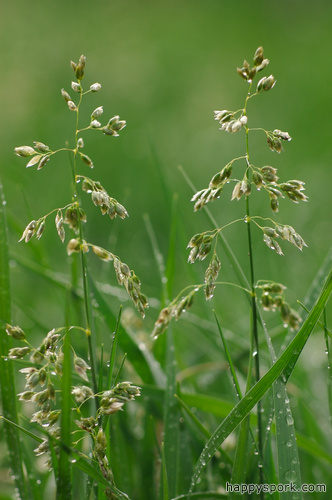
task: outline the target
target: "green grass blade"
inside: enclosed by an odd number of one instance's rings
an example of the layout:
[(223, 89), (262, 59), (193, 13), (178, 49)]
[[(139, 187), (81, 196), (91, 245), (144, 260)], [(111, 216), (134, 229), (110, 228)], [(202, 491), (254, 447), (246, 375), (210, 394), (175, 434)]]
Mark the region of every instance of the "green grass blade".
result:
[(178, 220), (177, 213), (178, 213), (177, 209), (178, 205), (178, 195), (174, 193), (173, 198), (171, 218), (171, 224), (169, 241), (168, 256), (166, 264), (166, 277), (167, 293), (168, 297), (172, 297), (172, 291), (175, 274), (175, 252), (176, 236), (176, 232)]
[(167, 461), (165, 455), (165, 447), (163, 442), (161, 446), (162, 462), (162, 468), (163, 488), (163, 500), (169, 500), (168, 478), (167, 469)]
[[(284, 381), (279, 377), (273, 385), (274, 395), (274, 400), (276, 427), (276, 437), (278, 464), (278, 479), (279, 484), (287, 484), (291, 482), (295, 484), (297, 489), (301, 489), (301, 474), (298, 450), (295, 433), (294, 420), (291, 411), (289, 399)], [(289, 491), (285, 492), (280, 492), (280, 500), (289, 500), (293, 498), (293, 493)], [(303, 498), (300, 492), (298, 498)]]
[(166, 365), (167, 383), (165, 391), (164, 406), (164, 459), (167, 466), (167, 476), (168, 492), (171, 499), (176, 495), (177, 479), (179, 471), (179, 465), (178, 461), (179, 457), (178, 453), (179, 425), (180, 414), (177, 401), (175, 397), (176, 389), (176, 376), (175, 353), (173, 341), (172, 329), (170, 327), (166, 339)]
[(70, 331), (67, 329), (64, 339), (63, 350), (63, 364), (61, 386), (61, 440), (63, 445), (60, 449), (58, 469), (58, 476), (56, 481), (57, 487), (57, 500), (70, 500), (72, 497), (71, 472), (71, 463), (70, 456), (66, 450), (71, 448), (71, 364)]
[[(238, 484), (244, 482), (248, 464), (250, 460), (250, 450), (248, 440), (249, 432), (253, 444), (257, 452), (258, 451), (252, 430), (250, 426), (250, 415), (243, 423), (242, 423), (237, 443), (236, 453), (235, 455), (231, 480), (232, 484)], [(229, 365), (234, 386), (237, 398), (239, 401), (242, 397), (241, 389), (239, 383), (225, 338), (216, 314), (214, 311), (215, 318), (220, 336), (222, 340), (223, 345), (227, 361)], [(237, 497), (234, 493), (233, 498)]]
[[(232, 411), (233, 405), (229, 402), (216, 397), (210, 396), (204, 394), (183, 392), (181, 390), (180, 399), (177, 395), (177, 399), (183, 408), (187, 411), (187, 409), (192, 407), (199, 411), (205, 412), (219, 418), (226, 418), (228, 414)], [(314, 459), (319, 459), (332, 465), (332, 454), (312, 440), (305, 437), (301, 433), (297, 432), (296, 435), (298, 448), (305, 451)], [(164, 396), (164, 390), (153, 386), (142, 386), (142, 396), (147, 400), (162, 403)], [(253, 426), (257, 425), (257, 418), (255, 414), (251, 412), (250, 417), (251, 425)], [(271, 431), (275, 433), (275, 425), (271, 424)], [(211, 437), (211, 433), (207, 430), (202, 432), (208, 432), (207, 438)], [(189, 409), (188, 415), (191, 417)]]
[(108, 390), (110, 389), (112, 382), (114, 367), (116, 352), (116, 351), (118, 340), (119, 327), (121, 319), (122, 309), (122, 305), (119, 310), (119, 313), (117, 319), (114, 333), (112, 336), (112, 342), (110, 358), (109, 364), (108, 375), (106, 384), (105, 389)]
[[(242, 422), (237, 442), (236, 449), (232, 471), (231, 484), (237, 484), (244, 483), (247, 469), (247, 465), (249, 462), (249, 452), (250, 452), (248, 440), (250, 427), (250, 415)], [(242, 397), (240, 386), (238, 381), (233, 363), (218, 319), (214, 312), (216, 322), (225, 352), (226, 358), (230, 368), (233, 382), (236, 392), (237, 399), (241, 399)], [(238, 497), (234, 493), (233, 498)]]
[(102, 392), (103, 388), (103, 376), (104, 358), (104, 345), (102, 342), (100, 349), (100, 362), (99, 367), (98, 386), (98, 393)]
[[(166, 345), (166, 361), (165, 365), (166, 381), (164, 404), (164, 438), (163, 461), (165, 464), (165, 474), (167, 474), (167, 483), (164, 479), (164, 485), (167, 484), (167, 497), (164, 489), (164, 500), (168, 500), (168, 497), (172, 498), (177, 494), (178, 480), (178, 476), (180, 467), (179, 462), (179, 441), (180, 431), (179, 427), (180, 411), (175, 395), (177, 391), (175, 350), (173, 334), (172, 328), (169, 328), (168, 334), (165, 339)], [(174, 196), (172, 209), (171, 234), (168, 255), (165, 278), (167, 285), (166, 293), (166, 299), (172, 294), (172, 286), (174, 275), (175, 249), (175, 231), (177, 219), (176, 208), (176, 199)]]
[(225, 439), (244, 419), (277, 379), (282, 374), (284, 381), (288, 379), (295, 365), (304, 346), (319, 318), (329, 298), (332, 291), (332, 271), (331, 271), (315, 304), (304, 323), (283, 353), (271, 368), (265, 374), (248, 392), (239, 402), (219, 426), (207, 443), (196, 465), (192, 479), (192, 483), (189, 491), (190, 495), (195, 485), (206, 465)]
[(200, 421), (197, 417), (191, 410), (188, 406), (179, 395), (175, 394), (176, 399), (189, 416), (196, 426), (205, 437), (209, 439), (211, 437), (211, 433), (209, 431)]
[(155, 232), (148, 214), (144, 214), (144, 220), (147, 231), (151, 244), (154, 256), (156, 262), (160, 280), (162, 288), (162, 302), (164, 303), (166, 302), (168, 293), (167, 288), (167, 284), (165, 279), (165, 270), (166, 268), (163, 256), (160, 250)]
[(331, 342), (329, 336), (329, 332), (327, 326), (326, 308), (324, 309), (323, 316), (323, 323), (325, 343), (326, 348), (327, 360), (327, 367), (328, 371), (327, 378), (327, 392), (328, 396), (329, 414), (329, 418), (332, 425), (332, 355), (330, 346)]
[[(6, 215), (5, 206), (5, 201), (2, 186), (0, 180), (0, 381), (3, 416), (7, 419), (14, 422), (18, 423), (17, 403), (13, 365), (13, 361), (5, 361), (6, 357), (10, 348), (10, 339), (6, 333), (6, 323), (11, 323), (11, 308), (10, 289), (9, 268)], [(23, 470), (23, 466), (22, 451), (19, 432), (15, 427), (10, 426), (6, 420), (4, 422), (5, 436), (8, 449), (10, 462), (15, 482), (16, 487), (22, 500), (28, 499), (27, 487)]]

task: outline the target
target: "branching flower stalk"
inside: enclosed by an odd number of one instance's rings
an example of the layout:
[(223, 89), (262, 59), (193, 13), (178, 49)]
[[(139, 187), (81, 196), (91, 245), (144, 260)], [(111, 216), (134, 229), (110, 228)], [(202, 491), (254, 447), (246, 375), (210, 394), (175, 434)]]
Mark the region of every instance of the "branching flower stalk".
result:
[[(92, 345), (91, 319), (92, 315), (89, 293), (86, 253), (91, 249), (98, 258), (105, 262), (112, 262), (118, 283), (124, 286), (142, 317), (148, 304), (147, 298), (141, 291), (141, 283), (135, 272), (114, 253), (99, 246), (85, 241), (83, 231), (83, 225), (88, 220), (79, 200), (78, 184), (81, 184), (83, 192), (90, 194), (93, 204), (100, 208), (102, 215), (108, 215), (110, 219), (128, 217), (128, 213), (124, 206), (108, 194), (100, 182), (78, 173), (79, 169), (78, 158), (84, 167), (94, 168), (93, 162), (87, 154), (83, 153), (84, 143), (81, 133), (90, 130), (101, 132), (105, 135), (117, 137), (126, 124), (118, 115), (114, 116), (103, 126), (99, 120), (103, 112), (103, 106), (99, 106), (92, 111), (89, 125), (79, 129), (80, 113), (83, 96), (100, 91), (101, 87), (99, 83), (92, 84), (87, 91), (83, 91), (82, 80), (84, 76), (86, 59), (82, 54), (77, 64), (70, 62), (77, 81), (71, 82), (71, 89), (79, 96), (76, 104), (67, 91), (62, 88), (61, 93), (70, 111), (76, 113), (74, 148), (66, 147), (53, 151), (44, 143), (35, 140), (34, 146), (21, 146), (14, 149), (18, 156), (29, 159), (27, 167), (37, 166), (37, 170), (42, 169), (56, 153), (65, 151), (74, 156), (71, 165), (73, 184), (72, 201), (63, 207), (56, 208), (39, 218), (28, 223), (19, 241), (29, 242), (34, 235), (39, 240), (43, 234), (49, 217), (55, 214), (55, 228), (60, 239), (63, 244), (67, 235), (64, 227), (68, 226), (73, 233), (67, 244), (67, 255), (80, 254), (82, 276), (85, 318), (85, 327), (75, 326), (68, 327), (86, 335), (88, 346), (88, 363), (76, 354), (72, 346), (74, 367), (77, 375), (90, 384), (87, 372), (91, 370), (92, 385), (79, 385), (72, 387), (73, 409), (77, 415), (76, 423), (80, 430), (90, 435), (93, 449), (92, 454), (105, 478), (114, 486), (114, 478), (107, 459), (106, 450), (108, 443), (104, 432), (102, 415), (110, 415), (122, 409), (124, 404), (140, 395), (140, 388), (128, 382), (115, 382), (115, 386), (102, 391), (98, 390), (95, 361)], [(33, 415), (31, 421), (50, 428), (50, 433), (56, 440), (59, 436), (59, 428), (55, 426), (62, 412), (56, 406), (56, 387), (54, 376), (61, 379), (62, 375), (63, 349), (66, 327), (57, 327), (49, 331), (38, 348), (34, 348), (28, 341), (24, 332), (20, 327), (7, 324), (7, 334), (25, 345), (10, 350), (8, 357), (12, 359), (22, 359), (29, 354), (32, 366), (20, 370), (26, 377), (26, 390), (19, 394), (20, 400), (36, 403), (37, 410)], [(37, 455), (46, 453), (48, 466), (53, 467), (47, 438), (35, 451)], [(96, 402), (96, 414), (86, 417), (88, 403), (92, 398)], [(105, 491), (107, 498), (116, 498), (108, 487)]]
[[(202, 261), (211, 254), (210, 262), (205, 272), (204, 289), (206, 300), (212, 299), (221, 267), (221, 261), (217, 253), (217, 235), (233, 223), (245, 222), (247, 226), (251, 303), (250, 338), (251, 349), (248, 368), (247, 391), (252, 386), (252, 362), (254, 362), (255, 381), (259, 380), (260, 376), (258, 329), (258, 307), (257, 292), (260, 292), (260, 304), (264, 310), (279, 310), (284, 326), (293, 329), (298, 328), (301, 318), (285, 300), (284, 291), (286, 287), (280, 283), (255, 281), (255, 275), (252, 240), (253, 225), (262, 233), (264, 243), (279, 255), (283, 255), (283, 251), (277, 239), (287, 241), (301, 250), (306, 246), (305, 242), (292, 226), (279, 223), (272, 219), (256, 215), (252, 216), (250, 212), (250, 197), (253, 186), (260, 192), (265, 192), (268, 196), (271, 210), (275, 215), (279, 210), (279, 200), (286, 197), (295, 203), (308, 200), (304, 192), (304, 182), (297, 180), (279, 181), (276, 168), (270, 165), (257, 166), (252, 162), (249, 153), (249, 133), (264, 132), (269, 149), (280, 154), (283, 150), (282, 143), (292, 140), (289, 134), (278, 129), (271, 131), (261, 128), (250, 128), (248, 123), (247, 108), (249, 100), (274, 88), (276, 81), (272, 74), (259, 80), (255, 88), (253, 83), (258, 74), (268, 66), (269, 60), (263, 56), (263, 48), (259, 47), (255, 52), (252, 66), (246, 61), (237, 70), (242, 79), (248, 83), (248, 89), (243, 108), (233, 111), (226, 109), (214, 112), (214, 119), (220, 123), (220, 130), (230, 133), (245, 131), (245, 154), (234, 159), (213, 176), (207, 188), (202, 189), (193, 195), (194, 211), (204, 208), (207, 204), (220, 198), (224, 188), (231, 183), (235, 183), (231, 197), (232, 201), (245, 198), (245, 215), (242, 219), (230, 222), (212, 231), (205, 231), (195, 234), (190, 240), (188, 245), (190, 249), (188, 263)], [(172, 318), (178, 319), (184, 310), (188, 310), (192, 305), (195, 293), (203, 287), (197, 284), (190, 292), (183, 296), (182, 293), (160, 312), (152, 336), (156, 338), (165, 331)], [(263, 445), (261, 409), (258, 405), (258, 447), (260, 458), (263, 458)], [(244, 164), (243, 176), (233, 177), (233, 173), (240, 163)]]
[[(250, 343), (251, 347), (248, 375), (247, 390), (249, 390), (251, 385), (251, 365), (252, 359), (254, 359), (255, 369), (255, 380), (258, 381), (260, 377), (260, 359), (259, 350), (258, 327), (258, 317), (256, 295), (255, 284), (254, 265), (252, 239), (251, 229), (250, 208), (250, 200), (249, 195), (246, 195), (246, 218), (247, 226), (248, 248), (248, 252), (250, 271), (251, 299), (251, 339)], [(263, 436), (262, 413), (262, 401), (260, 400), (257, 405), (257, 417), (258, 439), (258, 449), (261, 461), (263, 459)], [(249, 141), (249, 130), (247, 121), (245, 125), (246, 141), (246, 157), (247, 169), (246, 174), (250, 175)], [(252, 80), (249, 85), (248, 93), (245, 101), (244, 114), (243, 116), (247, 117), (247, 105), (251, 96)], [(260, 470), (260, 480), (263, 484), (263, 472), (261, 467)]]

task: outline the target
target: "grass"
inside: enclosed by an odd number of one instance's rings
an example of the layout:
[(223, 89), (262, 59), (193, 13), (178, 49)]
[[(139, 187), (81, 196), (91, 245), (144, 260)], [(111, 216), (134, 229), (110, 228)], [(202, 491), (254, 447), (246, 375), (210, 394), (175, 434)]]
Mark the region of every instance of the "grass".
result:
[[(51, 264), (42, 242), (30, 241), (31, 253), (13, 246), (8, 253), (6, 212), (10, 203), (0, 205), (1, 292), (1, 358), (2, 416), (0, 424), (5, 430), (5, 445), (11, 453), (1, 462), (2, 470), (10, 469), (14, 479), (0, 498), (12, 498), (15, 488), (23, 498), (142, 499), (236, 498), (239, 494), (228, 495), (225, 490), (226, 483), (295, 483), (327, 484), (327, 496), (332, 484), (329, 473), (332, 461), (330, 440), (331, 401), (330, 340), (327, 306), (332, 290), (331, 258), (329, 254), (302, 298), (303, 304), (292, 318), (303, 317), (302, 325), (296, 331), (268, 318), (256, 299), (254, 268), (257, 258), (254, 251), (260, 242), (247, 195), (246, 208), (250, 264), (237, 257), (238, 249), (220, 228), (209, 208), (204, 207), (204, 214), (222, 249), (227, 284), (216, 288), (213, 308), (195, 295), (196, 306), (181, 316), (182, 309), (189, 308), (188, 298), (182, 302), (179, 321), (171, 323), (167, 331), (156, 340), (151, 340), (152, 324), (159, 311), (183, 300), (180, 291), (188, 277), (202, 289), (202, 272), (191, 267), (187, 277), (181, 269), (187, 255), (184, 250), (188, 229), (179, 209), (180, 199), (174, 194), (159, 162), (159, 172), (168, 207), (170, 223), (169, 234), (163, 234), (146, 213), (141, 220), (141, 231), (149, 242), (151, 254), (146, 275), (153, 272), (159, 281), (158, 292), (151, 298), (148, 317), (143, 321), (127, 302), (130, 297), (141, 312), (145, 296), (133, 297), (131, 285), (119, 288), (108, 272), (109, 261), (118, 258), (114, 253), (90, 243), (90, 254), (85, 253), (85, 233), (98, 237), (81, 225), (71, 235), (77, 245), (73, 255), (64, 258), (60, 270)], [(17, 375), (17, 369), (42, 368), (42, 359), (7, 359), (9, 350), (22, 347), (17, 338), (6, 335), (6, 324), (13, 324), (11, 309), (21, 322), (27, 323), (26, 335), (31, 345), (39, 345), (46, 332), (62, 328), (60, 341), (52, 352), (61, 366), (48, 375), (47, 391), (55, 391), (57, 404), (52, 411), (62, 410), (57, 434), (47, 420), (41, 426), (31, 420), (32, 403), (18, 402), (12, 393), (22, 393), (24, 382)], [(37, 279), (42, 289), (52, 290), (49, 296), (32, 295), (30, 302), (24, 303), (10, 293), (10, 266), (14, 261), (30, 282)], [(128, 396), (124, 411), (102, 412), (105, 394), (118, 388), (122, 382), (136, 391), (136, 400)], [(313, 345), (319, 337), (327, 358), (312, 375), (302, 360), (308, 344)], [(72, 386), (81, 387), (80, 377), (91, 391), (83, 404), (73, 399)], [(48, 467), (43, 465), (32, 453), (36, 446), (48, 446)], [(78, 128), (76, 124), (74, 159), (70, 164), (75, 182), (78, 178)], [(80, 195), (74, 181), (73, 204), (79, 222), (84, 193)], [(9, 231), (23, 230), (24, 222), (10, 218)], [(291, 492), (273, 492), (274, 499), (295, 498)], [(159, 244), (163, 237), (169, 242), (167, 254), (164, 258)], [(125, 395), (112, 392), (112, 401), (122, 405)], [(57, 232), (62, 240), (61, 213), (56, 222)], [(327, 387), (325, 392), (315, 392), (317, 381)], [(91, 259), (93, 253), (102, 258), (99, 267)], [(192, 189), (192, 180), (182, 169), (183, 175)], [(134, 262), (139, 256), (133, 249), (130, 260)], [(119, 284), (125, 283), (114, 265)], [(79, 360), (87, 359), (91, 371)], [(323, 498), (322, 494), (311, 494), (310, 498)], [(84, 172), (79, 178), (91, 182)], [(52, 413), (42, 407), (49, 419)], [(89, 157), (82, 168), (88, 168)], [(91, 415), (94, 424), (86, 422)], [(124, 214), (120, 205), (118, 215)], [(130, 280), (136, 276), (131, 270)]]

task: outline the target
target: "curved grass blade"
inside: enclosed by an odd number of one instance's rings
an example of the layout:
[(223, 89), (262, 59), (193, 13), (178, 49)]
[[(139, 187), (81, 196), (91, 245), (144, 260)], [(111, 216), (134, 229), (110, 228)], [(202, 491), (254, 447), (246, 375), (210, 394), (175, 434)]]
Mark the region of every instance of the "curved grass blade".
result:
[[(187, 408), (191, 408), (214, 415), (215, 417), (224, 418), (232, 411), (233, 405), (229, 402), (212, 396), (208, 396), (204, 394), (181, 392), (180, 396), (175, 397), (191, 418), (191, 414), (187, 410)], [(296, 435), (298, 448), (304, 451), (314, 459), (319, 459), (332, 465), (332, 454), (317, 443), (297, 432)], [(142, 386), (142, 394), (144, 398), (155, 402), (162, 403), (164, 395), (164, 390), (160, 388), (149, 386)], [(257, 425), (257, 416), (252, 412), (250, 415), (251, 426)], [(206, 430), (201, 429), (208, 439), (212, 434)], [(271, 424), (271, 431), (275, 433), (275, 425)]]
[(18, 430), (8, 424), (7, 419), (17, 423), (18, 419), (13, 362), (5, 360), (10, 347), (9, 343), (10, 339), (6, 333), (6, 323), (11, 323), (11, 307), (10, 290), (9, 267), (8, 251), (7, 232), (7, 224), (5, 208), (6, 203), (4, 197), (2, 185), (0, 181), (0, 379), (2, 406), (3, 410), (5, 435), (9, 454), (10, 465), (15, 479), (15, 485), (22, 500), (28, 500), (28, 496), (27, 487), (23, 470), (23, 456), (19, 434)]
[(265, 374), (247, 393), (232, 410), (219, 426), (206, 444), (195, 467), (189, 492), (190, 496), (203, 470), (214, 454), (229, 434), (242, 422), (257, 403), (277, 379), (281, 375), (284, 383), (288, 379), (295, 365), (304, 346), (319, 318), (332, 292), (332, 271), (331, 271), (315, 304), (304, 323), (283, 353), (271, 368)]
[(200, 421), (197, 417), (191, 410), (189, 407), (178, 394), (175, 394), (175, 397), (179, 403), (186, 412), (191, 419), (199, 430), (205, 437), (209, 439), (211, 437), (211, 433), (209, 431)]
[(324, 309), (323, 315), (324, 333), (326, 349), (327, 358), (328, 366), (328, 375), (327, 386), (328, 394), (329, 414), (330, 412), (329, 418), (332, 425), (332, 360), (328, 330), (327, 325), (326, 310)]
[[(234, 484), (245, 482), (245, 477), (247, 469), (247, 465), (249, 462), (249, 444), (248, 440), (250, 427), (250, 415), (242, 422), (238, 438), (232, 471), (231, 483)], [(242, 396), (240, 387), (228, 348), (219, 322), (215, 312), (214, 315), (225, 352), (226, 358), (230, 368), (233, 382), (235, 388), (237, 399), (240, 400)], [(254, 444), (255, 442), (252, 434), (251, 434)], [(236, 494), (232, 497), (237, 498)]]
[[(241, 482), (245, 482), (245, 476), (247, 468), (247, 464), (250, 460), (249, 452), (248, 433), (250, 433), (251, 440), (262, 467), (264, 467), (264, 464), (259, 452), (250, 424), (250, 415), (248, 415), (247, 419), (242, 423), (238, 440), (238, 444), (234, 461), (232, 477), (231, 482), (234, 484), (238, 484)], [(225, 338), (216, 314), (214, 311), (214, 315), (225, 352), (226, 358), (230, 368), (233, 383), (238, 400), (242, 399), (242, 395), (240, 386)], [(234, 498), (236, 498), (237, 494), (233, 494)], [(264, 472), (267, 477), (265, 469)]]

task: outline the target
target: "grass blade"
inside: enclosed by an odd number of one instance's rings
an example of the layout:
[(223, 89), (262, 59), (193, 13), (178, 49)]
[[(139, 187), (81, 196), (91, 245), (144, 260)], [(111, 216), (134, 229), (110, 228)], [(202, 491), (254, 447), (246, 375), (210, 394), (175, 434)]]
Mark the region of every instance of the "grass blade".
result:
[[(166, 364), (165, 362), (166, 383), (164, 403), (164, 438), (163, 461), (167, 467), (164, 471), (167, 476), (167, 481), (163, 485), (167, 484), (167, 497), (164, 489), (164, 500), (167, 500), (168, 497), (173, 498), (177, 493), (179, 468), (179, 441), (180, 431), (179, 427), (180, 413), (178, 404), (174, 394), (177, 393), (175, 348), (172, 328), (169, 328), (168, 334), (165, 339), (166, 345)], [(172, 293), (171, 287), (174, 276), (175, 233), (177, 218), (176, 209), (176, 204), (177, 198), (173, 197), (171, 232), (166, 271), (165, 280), (167, 284), (166, 293), (166, 300)]]
[(331, 271), (315, 304), (304, 323), (283, 353), (271, 368), (265, 374), (248, 392), (239, 402), (219, 426), (205, 446), (196, 465), (192, 479), (192, 483), (189, 492), (191, 494), (195, 485), (206, 465), (228, 435), (242, 422), (257, 403), (264, 395), (276, 380), (279, 376), (283, 375), (284, 381), (288, 379), (295, 365), (304, 346), (319, 318), (329, 298), (332, 291), (332, 271)]
[[(287, 484), (291, 482), (295, 484), (297, 489), (301, 489), (301, 474), (298, 450), (295, 433), (294, 422), (291, 411), (289, 399), (284, 381), (279, 377), (273, 385), (274, 395), (274, 403), (276, 422), (276, 436), (278, 464), (278, 475), (280, 484)], [(286, 500), (293, 498), (293, 493), (289, 491), (280, 492), (280, 500)], [(298, 498), (303, 498), (300, 492)]]
[(165, 391), (164, 406), (164, 453), (163, 460), (167, 465), (167, 476), (168, 492), (171, 499), (176, 495), (177, 478), (179, 470), (178, 458), (179, 423), (180, 415), (177, 401), (175, 398), (176, 388), (175, 353), (173, 341), (172, 329), (170, 327), (166, 339), (166, 365), (167, 383)]
[(191, 410), (187, 404), (181, 399), (179, 395), (175, 394), (175, 396), (177, 400), (182, 407), (186, 412), (191, 419), (199, 430), (205, 437), (209, 439), (211, 435), (211, 434), (208, 430), (200, 421), (197, 417)]
[[(5, 206), (5, 201), (2, 186), (0, 181), (0, 380), (3, 415), (8, 420), (18, 423), (18, 419), (13, 362), (5, 360), (10, 347), (10, 339), (6, 333), (6, 323), (11, 323), (10, 281), (9, 276), (8, 244), (7, 239), (7, 226)], [(5, 435), (10, 459), (10, 463), (15, 481), (15, 485), (22, 500), (28, 499), (27, 488), (23, 471), (22, 451), (19, 432), (15, 427), (10, 426), (6, 420), (4, 422)]]
[(323, 317), (324, 333), (326, 349), (327, 358), (328, 366), (327, 365), (328, 371), (327, 388), (328, 394), (329, 414), (330, 421), (332, 425), (332, 358), (330, 346), (330, 342), (327, 325), (326, 311), (324, 308)]
[(163, 442), (161, 446), (162, 460), (162, 467), (163, 487), (163, 500), (169, 500), (168, 480), (167, 467), (167, 463), (165, 455), (165, 447)]
[[(114, 333), (112, 337), (112, 342), (110, 358), (108, 372), (107, 380), (105, 388), (107, 390), (111, 389), (110, 388), (112, 383), (114, 366), (115, 360), (116, 351), (118, 340), (118, 332), (121, 319), (122, 309), (122, 305), (119, 310), (119, 312), (116, 324)], [(102, 388), (99, 389), (102, 390)]]
[[(196, 410), (211, 414), (219, 418), (226, 418), (228, 414), (232, 411), (233, 405), (229, 402), (216, 397), (210, 396), (204, 394), (184, 392), (181, 391), (180, 395), (176, 397), (178, 401), (191, 418), (190, 409), (188, 413), (187, 408), (196, 408)], [(332, 464), (332, 454), (312, 440), (297, 432), (296, 435), (298, 448), (307, 452), (314, 460), (318, 459), (329, 464)], [(150, 400), (155, 402), (162, 403), (164, 395), (164, 389), (148, 386), (143, 386), (142, 390), (142, 394), (146, 400)], [(257, 416), (252, 412), (250, 415), (251, 426), (257, 425)], [(208, 439), (212, 434), (206, 430), (200, 429)], [(275, 433), (275, 425), (271, 424), (271, 431)], [(196, 423), (194, 414), (193, 422)]]

